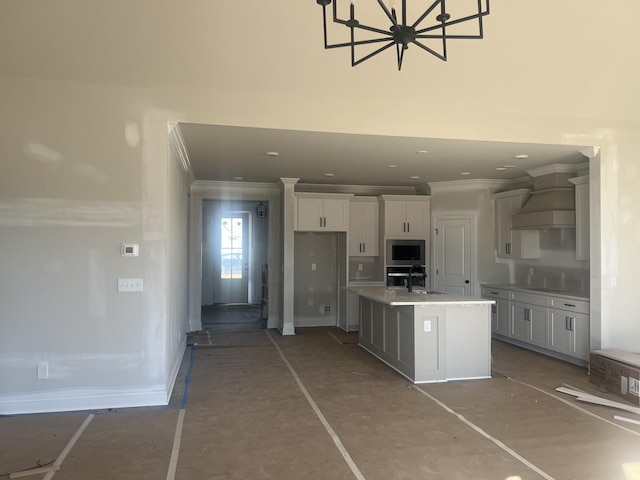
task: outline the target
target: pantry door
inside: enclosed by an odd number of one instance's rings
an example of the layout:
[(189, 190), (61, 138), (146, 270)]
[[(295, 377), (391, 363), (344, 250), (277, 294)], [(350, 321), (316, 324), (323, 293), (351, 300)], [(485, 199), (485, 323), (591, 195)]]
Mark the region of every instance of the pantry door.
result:
[(474, 245), (474, 216), (434, 216), (434, 264), (432, 270), (433, 280), (432, 284), (434, 289), (451, 293), (469, 295), (474, 295), (475, 285), (474, 273), (473, 269), (475, 265), (473, 243)]

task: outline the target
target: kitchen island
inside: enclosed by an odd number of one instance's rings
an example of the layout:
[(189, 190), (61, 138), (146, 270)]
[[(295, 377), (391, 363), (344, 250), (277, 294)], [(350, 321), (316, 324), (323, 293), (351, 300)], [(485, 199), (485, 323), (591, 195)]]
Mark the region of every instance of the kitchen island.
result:
[(359, 345), (415, 383), (442, 382), (453, 380), (490, 378), (491, 374), (491, 313), (490, 308), (494, 301), (490, 300), (429, 290), (416, 290), (409, 292), (404, 288), (375, 287), (349, 288), (359, 295), (360, 306)]

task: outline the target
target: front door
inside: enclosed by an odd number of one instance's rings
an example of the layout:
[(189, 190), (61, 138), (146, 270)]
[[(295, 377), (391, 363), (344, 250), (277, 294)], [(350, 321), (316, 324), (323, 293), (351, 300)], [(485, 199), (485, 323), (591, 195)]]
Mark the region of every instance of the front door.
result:
[(473, 217), (469, 216), (434, 217), (434, 245), (435, 255), (433, 273), (433, 285), (434, 289), (451, 293), (469, 295), (474, 294), (472, 268), (474, 264), (472, 244), (472, 233)]
[(215, 297), (215, 303), (248, 303), (249, 250), (248, 240), (249, 236), (249, 218), (247, 213), (223, 212), (219, 218), (219, 248), (215, 251), (216, 257), (215, 261), (217, 268), (214, 269), (218, 286)]

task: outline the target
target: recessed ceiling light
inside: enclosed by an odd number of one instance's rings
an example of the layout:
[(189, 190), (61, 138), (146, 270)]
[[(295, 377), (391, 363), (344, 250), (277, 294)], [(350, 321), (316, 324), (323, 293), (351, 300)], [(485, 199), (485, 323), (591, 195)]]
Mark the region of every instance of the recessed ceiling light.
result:
[(264, 154), (267, 156), (273, 156), (271, 157), (279, 156), (279, 152), (273, 151), (269, 151)]
[(394, 164), (391, 164), (386, 167), (388, 168), (395, 168), (398, 166)]
[(415, 180), (421, 178), (418, 176), (410, 176), (409, 179)]
[(419, 154), (424, 155), (428, 154), (428, 151), (426, 150), (420, 150), (415, 152), (417, 153), (415, 154)]
[(508, 169), (511, 168), (515, 168), (515, 166), (513, 165), (503, 165), (503, 167)]
[(505, 167), (497, 167), (496, 170), (499, 171), (503, 171), (508, 169)]
[(465, 171), (464, 172), (460, 172), (459, 175), (464, 175), (464, 176), (472, 174), (470, 173), (472, 172)]
[(324, 173), (324, 176), (327, 177), (333, 177), (336, 175), (333, 173)]
[(530, 156), (526, 154), (519, 154), (514, 156), (515, 159), (520, 159), (518, 160), (526, 159)]
[(241, 176), (236, 176), (232, 178), (235, 180), (243, 180), (243, 177)]

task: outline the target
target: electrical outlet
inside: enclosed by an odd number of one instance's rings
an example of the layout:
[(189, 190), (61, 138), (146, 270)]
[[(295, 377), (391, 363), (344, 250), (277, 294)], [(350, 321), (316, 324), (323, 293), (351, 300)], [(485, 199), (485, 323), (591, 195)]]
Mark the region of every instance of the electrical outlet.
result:
[(424, 320), (424, 332), (431, 332), (432, 327), (431, 326), (431, 321), (429, 320)]
[(143, 292), (143, 279), (118, 279), (118, 292)]
[(331, 310), (331, 306), (329, 305), (324, 305), (324, 311), (326, 312), (330, 312)]
[(359, 263), (361, 264), (357, 264), (357, 267), (358, 271), (362, 271), (363, 269), (363, 264)]
[(311, 270), (314, 271), (316, 270), (316, 263), (312, 263), (311, 266)]
[(37, 370), (37, 378), (40, 379), (47, 379), (49, 375), (48, 369), (49, 365), (49, 363), (45, 361), (43, 361), (38, 363)]

